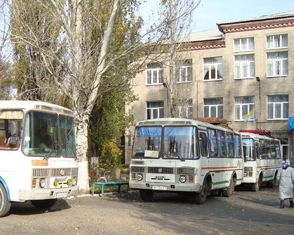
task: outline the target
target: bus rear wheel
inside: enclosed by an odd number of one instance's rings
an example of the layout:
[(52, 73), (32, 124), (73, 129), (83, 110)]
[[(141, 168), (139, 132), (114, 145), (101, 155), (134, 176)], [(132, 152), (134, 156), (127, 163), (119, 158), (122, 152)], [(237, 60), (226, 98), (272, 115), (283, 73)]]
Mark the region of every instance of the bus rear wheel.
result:
[(8, 198), (5, 190), (2, 184), (0, 184), (0, 217), (2, 217), (6, 215), (7, 215), (10, 210), (11, 206), (11, 202), (8, 201)]
[(143, 201), (151, 201), (153, 196), (153, 191), (151, 190), (140, 190), (140, 196)]
[(231, 177), (229, 185), (226, 189), (223, 189), (223, 192), (222, 192), (224, 196), (228, 197), (232, 196), (235, 189), (236, 182), (235, 178)]
[(56, 203), (57, 199), (50, 199), (46, 200), (31, 200), (31, 202), (35, 208), (45, 209), (49, 209)]

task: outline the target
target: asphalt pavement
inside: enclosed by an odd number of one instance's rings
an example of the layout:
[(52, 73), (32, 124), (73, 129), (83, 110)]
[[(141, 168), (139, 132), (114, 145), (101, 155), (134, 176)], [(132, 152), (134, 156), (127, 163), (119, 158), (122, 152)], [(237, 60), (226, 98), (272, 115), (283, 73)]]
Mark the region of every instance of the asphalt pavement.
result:
[(281, 234), (293, 234), (294, 228), (294, 208), (290, 208), (287, 201), (284, 209), (279, 208), (278, 189), (261, 188), (260, 192), (253, 192), (245, 190), (237, 190), (232, 197), (210, 196), (205, 203), (200, 205), (192, 204), (187, 197), (176, 194), (156, 194), (152, 202), (142, 202), (137, 191), (124, 192), (120, 194), (107, 193), (104, 198), (97, 195), (83, 195), (67, 199), (59, 199), (54, 207), (46, 211), (34, 208), (30, 202), (24, 203), (14, 203), (9, 215), (0, 219), (0, 228), (1, 234), (10, 235), (42, 234), (47, 235), (65, 234), (82, 235), (104, 234), (115, 235), (128, 234), (132, 235), (183, 234)]

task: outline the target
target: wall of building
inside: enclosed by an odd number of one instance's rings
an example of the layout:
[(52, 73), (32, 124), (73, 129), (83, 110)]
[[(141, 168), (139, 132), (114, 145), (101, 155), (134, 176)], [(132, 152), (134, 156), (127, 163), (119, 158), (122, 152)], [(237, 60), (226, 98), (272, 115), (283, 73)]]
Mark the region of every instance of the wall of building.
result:
[[(192, 99), (193, 103), (193, 117), (200, 117), (204, 116), (203, 102), (205, 98), (212, 98), (223, 97), (223, 118), (227, 120), (231, 123), (231, 127), (237, 130), (244, 129), (263, 129), (271, 131), (274, 136), (288, 141), (289, 148), (285, 148), (284, 158), (290, 158), (293, 160), (292, 152), (294, 151), (293, 144), (293, 132), (289, 131), (288, 120), (267, 120), (267, 95), (289, 95), (289, 117), (294, 116), (294, 36), (294, 15), (285, 18), (255, 20), (243, 22), (238, 22), (221, 25), (219, 27), (224, 33), (221, 38), (210, 40), (204, 40), (186, 43), (181, 48), (177, 53), (178, 58), (192, 59), (192, 82), (180, 84), (175, 84), (173, 93), (176, 94), (176, 98), (181, 98)], [(154, 101), (164, 101), (165, 117), (168, 113), (168, 89), (161, 84), (155, 85), (146, 85), (146, 70), (136, 75), (133, 81), (133, 89), (139, 100), (127, 106), (127, 110), (133, 110), (135, 122), (147, 119), (147, 102)], [(267, 60), (266, 37), (270, 35), (278, 35), (281, 34), (288, 34), (288, 69), (288, 76), (268, 77), (266, 72), (267, 64)], [(234, 56), (240, 54), (247, 54), (254, 54), (255, 62), (255, 77), (242, 79), (234, 79)], [(255, 108), (255, 120), (251, 121), (235, 121), (234, 101), (236, 96), (254, 96)], [(218, 56), (223, 57), (223, 80), (204, 81), (203, 68), (203, 59)], [(254, 51), (246, 52), (234, 52), (234, 39), (254, 37)], [(126, 164), (130, 159), (134, 128), (133, 126), (126, 132)], [(163, 74), (165, 82), (169, 80), (169, 67), (165, 65)], [(259, 77), (259, 81), (255, 78)]]

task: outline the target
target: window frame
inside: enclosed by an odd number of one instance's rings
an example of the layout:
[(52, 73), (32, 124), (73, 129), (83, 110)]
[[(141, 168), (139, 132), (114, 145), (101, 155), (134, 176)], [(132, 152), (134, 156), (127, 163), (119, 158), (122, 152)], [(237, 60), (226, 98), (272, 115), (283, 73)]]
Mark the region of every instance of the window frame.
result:
[[(289, 74), (289, 56), (287, 51), (282, 51), (278, 52), (267, 52), (266, 67), (267, 78), (268, 77), (279, 77), (288, 76)], [(274, 54), (278, 57), (276, 58), (269, 59), (269, 56)], [(286, 57), (282, 58), (281, 57), (282, 53), (286, 55)]]
[[(156, 63), (148, 63), (146, 66), (146, 85), (161, 85), (163, 82), (163, 68), (162, 63), (158, 63), (154, 62)], [(152, 66), (153, 65), (154, 67), (147, 68), (149, 67), (147, 66)], [(158, 65), (158, 67), (155, 66)], [(149, 78), (150, 75), (150, 80)]]
[[(234, 79), (243, 79), (254, 78), (255, 76), (255, 58), (254, 54), (243, 54), (241, 55), (235, 55), (234, 58)], [(246, 68), (246, 72), (245, 74), (245, 70)], [(248, 57), (250, 56), (251, 58)], [(247, 57), (249, 58), (246, 58)]]
[[(205, 81), (209, 81), (222, 80), (223, 78), (223, 63), (222, 56), (219, 56), (215, 57), (203, 58), (203, 75), (204, 73), (203, 80)], [(215, 60), (215, 62), (212, 62), (212, 60)], [(212, 76), (214, 73), (214, 79)], [(205, 77), (207, 77), (206, 75), (208, 74), (208, 78)]]
[[(268, 95), (267, 98), (267, 120), (287, 120), (289, 117), (289, 95)], [(269, 99), (270, 97), (275, 98), (279, 97), (282, 98), (287, 98), (287, 101), (269, 101)], [(277, 111), (280, 109), (279, 116), (281, 117), (277, 117)], [(270, 110), (272, 110), (272, 115), (269, 114)], [(272, 106), (272, 107), (269, 106), (273, 105)], [(286, 114), (285, 116), (283, 115)], [(285, 109), (287, 110), (284, 110)]]
[[(223, 118), (223, 98), (221, 97), (219, 98), (204, 98), (203, 103), (203, 113), (204, 117), (215, 117)], [(212, 109), (215, 108), (215, 112), (216, 116), (213, 116), (212, 113)], [(212, 104), (206, 104), (207, 101), (213, 101)], [(208, 111), (208, 116), (206, 114)], [(207, 112), (206, 110), (207, 108)], [(221, 102), (218, 102), (219, 101)]]
[[(234, 39), (233, 45), (234, 47), (234, 52), (239, 52), (250, 51), (254, 51), (255, 47), (254, 42), (254, 37), (247, 37), (243, 38), (238, 38)], [(249, 41), (252, 40), (251, 42)]]
[[(270, 35), (266, 36), (266, 49), (281, 49), (288, 48), (288, 34), (279, 34), (277, 35)], [(285, 37), (285, 41), (284, 42), (283, 37)]]
[[(254, 111), (253, 112), (253, 113), (254, 114), (244, 118), (242, 118), (251, 112), (254, 110), (255, 110), (255, 103), (254, 96), (237, 96), (239, 97), (235, 97), (234, 104), (234, 116), (235, 121), (253, 121), (255, 120), (255, 116)], [(247, 98), (252, 100), (249, 102), (245, 100), (243, 100)], [(240, 103), (237, 103), (237, 99), (240, 99)], [(246, 108), (246, 113), (244, 113), (244, 111)]]
[[(187, 118), (192, 118), (193, 116), (193, 103), (192, 99), (179, 99), (178, 102), (177, 109), (178, 113), (178, 117)], [(182, 115), (183, 114), (185, 115)]]
[[(164, 102), (162, 101), (147, 101), (146, 104), (147, 120), (152, 119), (163, 118), (164, 116)], [(157, 116), (157, 117), (154, 116), (158, 115)]]
[(192, 59), (187, 59), (185, 60), (178, 60), (177, 63), (177, 71), (176, 82), (179, 83), (185, 83), (192, 82)]

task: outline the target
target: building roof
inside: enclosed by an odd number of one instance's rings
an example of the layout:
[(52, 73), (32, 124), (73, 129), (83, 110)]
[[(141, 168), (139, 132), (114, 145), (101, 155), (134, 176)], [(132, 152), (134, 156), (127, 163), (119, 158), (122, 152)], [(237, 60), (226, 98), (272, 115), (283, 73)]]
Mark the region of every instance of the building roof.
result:
[(180, 41), (183, 42), (191, 42), (198, 41), (215, 40), (222, 39), (223, 37), (223, 33), (218, 30), (220, 29), (214, 28), (216, 29), (207, 30), (199, 32), (192, 33), (181, 36)]
[(224, 37), (224, 33), (220, 31), (220, 26), (225, 25), (235, 24), (247, 22), (253, 22), (267, 20), (278, 19), (292, 17), (294, 16), (294, 11), (289, 11), (287, 12), (279, 13), (268, 15), (259, 16), (259, 17), (250, 18), (242, 20), (229, 22), (217, 23), (218, 28), (203, 31), (199, 32), (196, 32), (184, 35), (179, 38), (181, 42), (194, 42), (201, 41), (218, 40), (223, 38)]
[(242, 20), (229, 22), (217, 23), (217, 25), (231, 24), (247, 22), (258, 21), (266, 20), (271, 19), (283, 18), (292, 17), (294, 16), (294, 11), (287, 11), (289, 12), (278, 13), (269, 15), (265, 15), (257, 17), (245, 19)]

